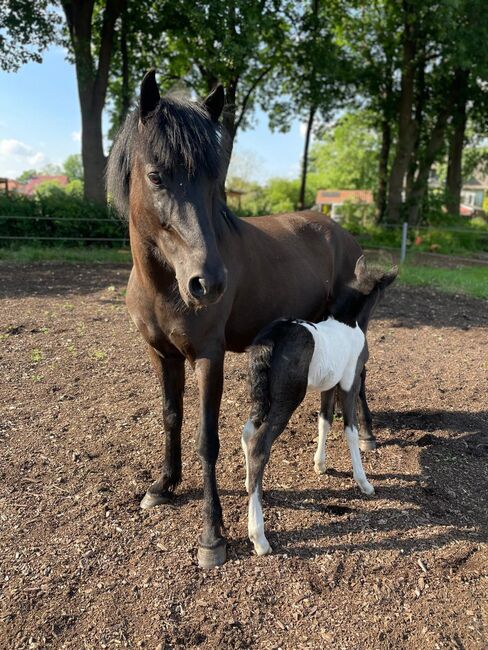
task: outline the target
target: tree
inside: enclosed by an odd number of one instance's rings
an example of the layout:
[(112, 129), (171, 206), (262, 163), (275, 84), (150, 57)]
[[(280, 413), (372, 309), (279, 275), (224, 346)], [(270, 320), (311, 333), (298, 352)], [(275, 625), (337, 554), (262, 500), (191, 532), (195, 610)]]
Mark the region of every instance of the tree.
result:
[(384, 218), (387, 204), (388, 179), (391, 160), (391, 149), (394, 142), (394, 123), (398, 102), (399, 89), (396, 79), (400, 65), (401, 33), (397, 4), (386, 0), (372, 0), (366, 4), (360, 0), (338, 0), (341, 10), (338, 14), (336, 27), (337, 37), (348, 52), (351, 70), (350, 76), (354, 94), (352, 105), (367, 109), (370, 128), (377, 130), (380, 144), (377, 160), (377, 181), (374, 185), (378, 217), (380, 221)]
[(63, 170), (70, 182), (76, 180), (83, 181), (83, 166), (81, 156), (80, 154), (71, 154), (65, 161), (63, 165)]
[(367, 111), (355, 111), (344, 116), (336, 123), (335, 127), (327, 131), (324, 136), (313, 145), (310, 156), (310, 176), (314, 185), (331, 189), (366, 189), (375, 190), (377, 186), (377, 162), (379, 154), (379, 142), (377, 133), (374, 127), (374, 117), (372, 113)]
[(282, 56), (288, 28), (287, 13), (292, 0), (265, 0), (240, 2), (224, 0), (196, 1), (190, 4), (184, 0), (166, 0), (155, 6), (151, 3), (134, 17), (130, 3), (127, 9), (127, 27), (124, 35), (121, 22), (118, 28), (118, 44), (115, 55), (116, 68), (111, 79), (110, 92), (113, 99), (113, 123), (119, 124), (130, 103), (121, 99), (121, 89), (125, 88), (132, 99), (137, 90), (128, 79), (139, 79), (148, 67), (156, 67), (159, 74), (159, 84), (163, 90), (170, 90), (176, 85), (202, 96), (208, 94), (218, 82), (224, 85), (226, 105), (223, 116), (223, 124), (227, 137), (226, 149), (228, 166), (237, 132), (249, 124), (249, 117), (257, 101), (267, 102), (267, 94), (262, 88)]
[(13, 72), (17, 71), (20, 66), (30, 61), (41, 62), (41, 54), (52, 42), (56, 40), (57, 28), (60, 23), (59, 16), (52, 10), (52, 6), (49, 0), (38, 0), (34, 2), (30, 0), (9, 0), (0, 2), (0, 69)]
[(306, 124), (298, 205), (299, 209), (306, 207), (306, 190), (311, 137), (318, 119), (325, 121), (334, 109), (341, 105), (347, 93), (349, 68), (348, 62), (336, 40), (334, 31), (335, 27), (336, 13), (333, 6), (317, 0), (310, 0), (305, 3), (297, 3), (290, 17), (292, 27), (289, 32), (285, 50), (286, 54), (275, 71), (274, 87), (276, 96), (273, 100), (270, 112), (270, 126), (286, 132), (292, 120), (298, 117)]
[[(125, 6), (127, 0), (61, 0), (67, 23), (70, 44), (75, 64), (82, 123), (81, 145), (84, 174), (84, 195), (87, 200), (100, 204), (105, 202), (104, 176), (106, 160), (103, 148), (102, 125), (102, 113), (105, 103), (114, 41), (115, 25)], [(98, 47), (94, 46), (98, 40)]]

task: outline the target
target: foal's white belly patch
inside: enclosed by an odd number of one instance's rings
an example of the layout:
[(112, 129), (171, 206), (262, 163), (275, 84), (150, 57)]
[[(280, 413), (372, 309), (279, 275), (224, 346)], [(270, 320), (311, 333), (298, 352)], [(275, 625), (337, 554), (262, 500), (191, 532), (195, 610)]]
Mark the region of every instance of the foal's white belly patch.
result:
[(298, 323), (310, 331), (314, 339), (314, 350), (308, 373), (308, 390), (323, 391), (329, 390), (339, 383), (344, 391), (349, 391), (353, 383), (359, 356), (364, 347), (365, 336), (357, 324), (354, 329), (329, 317), (326, 321), (314, 325), (304, 322)]

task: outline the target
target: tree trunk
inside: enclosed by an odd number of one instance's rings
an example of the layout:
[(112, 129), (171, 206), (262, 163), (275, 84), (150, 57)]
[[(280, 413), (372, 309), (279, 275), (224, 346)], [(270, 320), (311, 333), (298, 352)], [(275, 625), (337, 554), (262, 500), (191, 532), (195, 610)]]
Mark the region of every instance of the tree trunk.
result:
[(448, 110), (446, 109), (439, 114), (438, 118), (430, 137), (425, 153), (420, 162), (417, 176), (413, 185), (409, 199), (408, 216), (408, 224), (415, 225), (419, 223), (421, 215), (421, 206), (427, 190), (430, 170), (443, 146), (444, 142), (448, 119)]
[(406, 183), (406, 205), (410, 206), (410, 199), (415, 183), (420, 164), (419, 155), (421, 144), (421, 137), (424, 119), (424, 109), (426, 98), (425, 70), (426, 64), (424, 49), (418, 59), (418, 63), (416, 71), (416, 85), (414, 118), (415, 134), (413, 145), (407, 170)]
[(387, 212), (388, 218), (391, 222), (398, 223), (401, 219), (404, 181), (414, 144), (416, 135), (415, 123), (412, 115), (415, 97), (415, 63), (417, 44), (414, 29), (415, 22), (412, 8), (407, 0), (403, 0), (404, 28), (401, 85), (398, 119), (398, 138), (395, 155), (390, 174), (388, 186), (388, 201)]
[(384, 220), (387, 205), (388, 169), (389, 156), (391, 144), (391, 127), (389, 119), (385, 117), (382, 122), (381, 127), (381, 146), (378, 165), (378, 193), (377, 197), (378, 223)]
[(125, 0), (106, 0), (102, 21), (100, 45), (97, 64), (95, 65), (92, 52), (92, 22), (94, 6), (94, 0), (61, 0), (66, 17), (72, 49), (74, 54), (82, 122), (82, 134), (81, 143), (84, 174), (84, 195), (87, 200), (99, 203), (105, 203), (105, 191), (104, 176), (106, 160), (103, 150), (102, 123), (102, 114), (105, 103), (110, 63), (113, 47), (115, 23), (125, 5)]
[(124, 7), (121, 18), (121, 39), (120, 43), (122, 80), (121, 91), (121, 104), (120, 125), (122, 125), (129, 111), (131, 102), (131, 93), (129, 75), (129, 55), (127, 38), (128, 36), (128, 24), (127, 9)]
[(302, 165), (301, 182), (298, 203), (298, 210), (305, 210), (305, 199), (307, 175), (309, 152), (309, 147), (313, 124), (316, 111), (316, 107), (312, 105), (310, 108), (307, 124)]
[(81, 143), (83, 167), (84, 171), (84, 197), (87, 201), (102, 204), (106, 201), (105, 186), (104, 180), (105, 176), (106, 157), (103, 151), (102, 120), (102, 111), (92, 111), (84, 106), (82, 106), (82, 139)]
[(467, 120), (467, 92), (469, 71), (457, 71), (456, 99), (454, 103), (453, 118), (453, 127), (450, 138), (448, 164), (446, 183), (446, 205), (448, 213), (454, 216), (459, 216), (460, 212), (462, 181), (462, 157), (465, 141), (465, 136)]

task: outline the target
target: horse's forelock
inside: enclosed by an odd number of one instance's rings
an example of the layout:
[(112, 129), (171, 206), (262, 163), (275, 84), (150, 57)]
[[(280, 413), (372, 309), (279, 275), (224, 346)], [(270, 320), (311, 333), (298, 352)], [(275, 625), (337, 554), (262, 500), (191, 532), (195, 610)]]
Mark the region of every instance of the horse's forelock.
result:
[(176, 96), (166, 96), (161, 99), (157, 108), (146, 121), (143, 128), (139, 128), (139, 109), (135, 109), (128, 116), (115, 141), (109, 158), (107, 170), (107, 187), (109, 198), (121, 214), (127, 218), (131, 168), (135, 149), (139, 147), (146, 158), (162, 166), (164, 172), (170, 175), (184, 168), (190, 178), (198, 173), (205, 172), (210, 178), (219, 179), (222, 173), (223, 151), (224, 144), (221, 127), (212, 121), (204, 105)]

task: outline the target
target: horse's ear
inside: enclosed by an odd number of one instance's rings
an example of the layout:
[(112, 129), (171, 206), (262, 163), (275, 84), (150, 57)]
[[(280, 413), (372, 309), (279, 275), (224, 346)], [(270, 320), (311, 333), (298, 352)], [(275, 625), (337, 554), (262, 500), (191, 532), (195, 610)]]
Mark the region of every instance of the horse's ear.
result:
[(160, 100), (160, 95), (158, 86), (156, 80), (156, 73), (155, 69), (152, 69), (147, 72), (142, 81), (140, 93), (140, 120), (144, 123), (147, 118), (148, 114), (155, 110)]
[(225, 101), (225, 97), (223, 85), (219, 84), (210, 93), (203, 102), (213, 121), (217, 122), (222, 112), (224, 105)]
[(355, 270), (355, 275), (358, 280), (367, 272), (365, 256), (361, 255), (358, 259), (356, 263)]
[(384, 274), (379, 281), (380, 287), (383, 290), (387, 288), (396, 278), (398, 274), (398, 266), (394, 266), (391, 270)]

